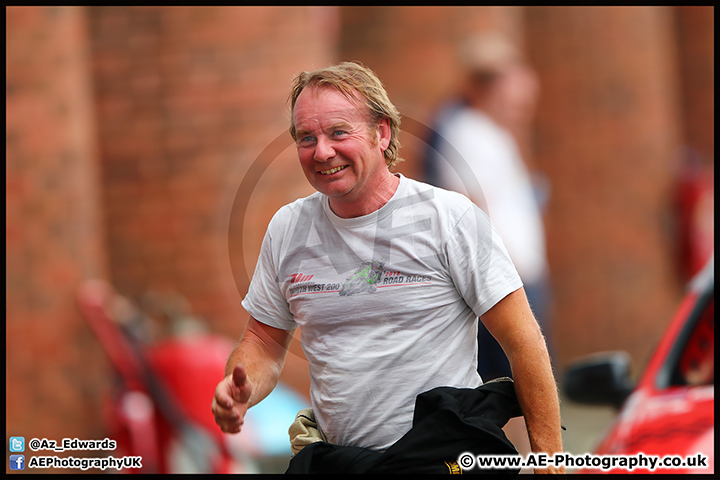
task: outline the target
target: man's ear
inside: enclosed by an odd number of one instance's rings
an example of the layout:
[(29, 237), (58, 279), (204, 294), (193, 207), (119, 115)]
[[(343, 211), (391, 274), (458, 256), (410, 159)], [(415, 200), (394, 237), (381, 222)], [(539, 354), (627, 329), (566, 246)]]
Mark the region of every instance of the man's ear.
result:
[(388, 118), (384, 117), (379, 120), (377, 126), (378, 138), (378, 142), (383, 152), (388, 148), (390, 143), (391, 137), (391, 133), (390, 122)]

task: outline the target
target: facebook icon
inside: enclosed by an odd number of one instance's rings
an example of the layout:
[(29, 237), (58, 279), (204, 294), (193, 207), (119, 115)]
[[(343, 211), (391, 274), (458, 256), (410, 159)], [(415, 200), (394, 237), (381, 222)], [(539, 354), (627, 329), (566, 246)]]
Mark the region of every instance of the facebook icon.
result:
[(24, 470), (25, 466), (25, 462), (24, 455), (9, 455), (9, 468), (12, 470)]

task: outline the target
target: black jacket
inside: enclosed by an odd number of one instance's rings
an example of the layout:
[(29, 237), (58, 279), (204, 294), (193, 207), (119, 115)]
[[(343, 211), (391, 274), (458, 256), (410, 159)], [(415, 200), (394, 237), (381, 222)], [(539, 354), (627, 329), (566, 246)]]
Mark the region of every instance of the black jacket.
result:
[(424, 474), (447, 473), (480, 473), (517, 475), (520, 469), (501, 469), (495, 470), (474, 468), (467, 470), (458, 465), (460, 454), (469, 453), (474, 456), (493, 454), (519, 454), (502, 429), (509, 419), (522, 414), (515, 394), (514, 385), (511, 379), (499, 379), (484, 384), (476, 389), (439, 387), (417, 395), (412, 427), (407, 433), (383, 453), (359, 447), (341, 446), (325, 442), (317, 442), (307, 446), (292, 458), (286, 473), (374, 473), (403, 473)]

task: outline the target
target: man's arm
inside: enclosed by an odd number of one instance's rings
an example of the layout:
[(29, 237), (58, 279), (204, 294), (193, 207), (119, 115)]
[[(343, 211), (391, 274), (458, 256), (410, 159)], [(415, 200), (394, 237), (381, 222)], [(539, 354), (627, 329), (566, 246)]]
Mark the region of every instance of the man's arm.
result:
[[(558, 394), (546, 345), (539, 326), (532, 313), (523, 289), (521, 288), (505, 297), (481, 317), (482, 321), (497, 340), (507, 355), (512, 370), (517, 396), (525, 418), (532, 451), (536, 453), (544, 452), (550, 455), (562, 452), (561, 424)], [(545, 470), (536, 470), (536, 473), (563, 473), (564, 469), (549, 468)]]
[(217, 385), (212, 404), (212, 409), (216, 422), (224, 433), (237, 433), (241, 430), (247, 409), (263, 400), (275, 387), (282, 370), (293, 332), (272, 327), (251, 318), (240, 342), (230, 355), (225, 370), (226, 377)]

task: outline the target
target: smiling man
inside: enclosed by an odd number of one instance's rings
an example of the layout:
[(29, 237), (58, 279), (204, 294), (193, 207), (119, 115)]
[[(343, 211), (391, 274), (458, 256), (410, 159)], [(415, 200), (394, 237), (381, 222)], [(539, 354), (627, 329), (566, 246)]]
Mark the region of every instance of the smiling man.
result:
[[(386, 112), (371, 112), (354, 93), (326, 86), (322, 82), (308, 88), (304, 88), (293, 98), (292, 113), (293, 119), (291, 133), (296, 142), (300, 163), (307, 178), (314, 188), (328, 197), (332, 210), (342, 218), (359, 217), (376, 211), (390, 199), (397, 189), (399, 178), (391, 174), (385, 160), (385, 153), (393, 139), (390, 114), (395, 128), (399, 125), (399, 114), (391, 109)], [(391, 105), (386, 98), (385, 105)]]
[[(293, 458), (289, 471), (371, 473), (456, 471), (460, 453), (509, 453), (514, 451), (500, 429), (519, 405), (526, 420), (533, 450), (550, 454), (562, 451), (558, 398), (544, 339), (527, 303), (521, 281), (499, 237), (486, 215), (464, 196), (409, 179), (390, 170), (398, 160), (400, 117), (375, 73), (357, 63), (343, 64), (298, 75), (291, 90), (291, 131), (304, 174), (317, 193), (282, 207), (270, 221), (244, 307), (252, 315), (243, 338), (228, 360), (225, 378), (217, 387), (212, 406), (217, 424), (227, 433), (240, 432), (247, 409), (267, 396), (277, 383), (294, 330), (301, 325), (301, 345), (310, 365), (312, 412), (321, 440), (305, 447)], [(476, 371), (478, 316), (498, 340), (509, 357), (515, 382), (484, 383)]]

